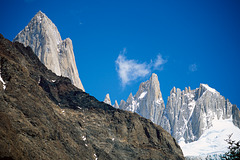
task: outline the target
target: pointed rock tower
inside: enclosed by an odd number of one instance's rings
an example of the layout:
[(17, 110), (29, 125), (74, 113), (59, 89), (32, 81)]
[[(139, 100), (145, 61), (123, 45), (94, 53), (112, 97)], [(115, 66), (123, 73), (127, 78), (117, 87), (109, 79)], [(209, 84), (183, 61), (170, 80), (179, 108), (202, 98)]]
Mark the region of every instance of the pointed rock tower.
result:
[(154, 72), (151, 77), (148, 81), (141, 83), (138, 91), (134, 97), (131, 93), (129, 96), (126, 102), (122, 100), (120, 104), (119, 108), (122, 109), (138, 113), (140, 115), (151, 120), (153, 122), (157, 124), (159, 124), (161, 119), (161, 117), (165, 108), (164, 102), (162, 96), (162, 94), (160, 90), (160, 85), (158, 79), (158, 77)]
[(111, 105), (112, 105), (111, 102), (109, 94), (106, 94), (104, 101), (104, 103)]
[(41, 61), (47, 68), (51, 70), (58, 75), (61, 75), (70, 78), (73, 84), (84, 91), (84, 88), (79, 77), (78, 71), (76, 65), (75, 60), (72, 43), (71, 39), (68, 38), (64, 40), (62, 40), (59, 32), (57, 28), (51, 20), (43, 13), (40, 10), (31, 20), (25, 28), (15, 37), (13, 41), (17, 41), (24, 44), (24, 46), (30, 46)]
[(115, 100), (114, 108), (119, 108), (119, 106), (117, 100)]

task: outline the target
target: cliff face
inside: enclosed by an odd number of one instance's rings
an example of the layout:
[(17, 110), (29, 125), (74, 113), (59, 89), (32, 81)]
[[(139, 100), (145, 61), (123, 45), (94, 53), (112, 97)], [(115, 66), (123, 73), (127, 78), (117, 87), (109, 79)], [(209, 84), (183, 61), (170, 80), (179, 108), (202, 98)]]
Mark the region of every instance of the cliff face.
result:
[(204, 133), (204, 131), (212, 127), (213, 120), (228, 119), (235, 115), (232, 111), (233, 105), (227, 100), (218, 92), (214, 89), (205, 84), (200, 84), (199, 88), (192, 90), (189, 87), (182, 91), (179, 89), (173, 88), (168, 98), (168, 102), (166, 108), (165, 114), (163, 116), (163, 120), (160, 125), (167, 130), (174, 137), (178, 140), (183, 137), (186, 142), (190, 142), (198, 140), (200, 136)]
[(25, 47), (30, 46), (34, 52), (40, 60), (47, 68), (51, 70), (55, 73), (60, 76), (64, 76), (70, 78), (73, 84), (84, 91), (84, 89), (79, 76), (75, 61), (75, 57), (74, 55), (72, 42), (70, 38), (63, 40), (62, 39), (58, 30), (54, 23), (43, 13), (40, 10), (31, 20), (25, 28), (15, 37), (13, 41), (21, 42)]
[(119, 106), (120, 109), (122, 109), (138, 113), (140, 115), (148, 119), (157, 124), (159, 124), (161, 120), (161, 117), (165, 108), (164, 102), (162, 96), (160, 89), (160, 85), (156, 74), (152, 74), (151, 78), (148, 81), (141, 83), (138, 91), (134, 97), (131, 92), (126, 102), (122, 100)]
[(0, 90), (0, 118), (1, 122), (0, 127), (0, 158), (19, 159), (120, 159), (184, 159), (181, 149), (171, 135), (150, 121), (136, 114), (114, 108), (102, 102), (98, 101), (93, 97), (72, 85), (70, 79), (57, 76), (43, 65), (38, 59), (30, 47), (25, 48), (22, 44), (9, 42), (0, 34), (0, 60), (1, 64), (0, 69), (1, 73)]

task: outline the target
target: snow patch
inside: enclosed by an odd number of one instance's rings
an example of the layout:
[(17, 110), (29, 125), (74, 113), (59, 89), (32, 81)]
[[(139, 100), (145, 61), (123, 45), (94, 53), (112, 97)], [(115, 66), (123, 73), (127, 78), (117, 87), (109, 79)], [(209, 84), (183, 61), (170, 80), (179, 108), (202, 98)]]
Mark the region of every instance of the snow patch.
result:
[(0, 80), (3, 84), (3, 88), (5, 91), (6, 87), (6, 84), (2, 78), (1, 75), (1, 71), (0, 73)]
[(147, 91), (145, 91), (142, 93), (141, 94), (139, 97), (139, 99), (141, 99), (145, 97), (147, 93)]
[(94, 156), (95, 160), (98, 160), (97, 155), (95, 153)]
[(216, 90), (210, 87), (206, 84), (200, 84), (209, 91), (213, 93), (218, 93)]
[(86, 137), (84, 136), (82, 136), (82, 140), (85, 141), (86, 141)]
[(235, 140), (239, 140), (240, 130), (240, 129), (233, 124), (232, 119), (233, 118), (222, 120), (224, 119), (219, 119), (218, 121), (216, 117), (215, 118), (212, 122), (212, 127), (204, 131), (204, 132), (200, 138), (196, 141), (189, 143), (186, 144), (184, 138), (180, 138), (178, 142), (182, 150), (185, 157), (188, 156), (201, 156), (213, 155), (218, 154), (216, 155), (224, 154), (228, 149), (228, 145), (225, 139), (227, 139), (229, 135), (233, 133), (232, 139)]

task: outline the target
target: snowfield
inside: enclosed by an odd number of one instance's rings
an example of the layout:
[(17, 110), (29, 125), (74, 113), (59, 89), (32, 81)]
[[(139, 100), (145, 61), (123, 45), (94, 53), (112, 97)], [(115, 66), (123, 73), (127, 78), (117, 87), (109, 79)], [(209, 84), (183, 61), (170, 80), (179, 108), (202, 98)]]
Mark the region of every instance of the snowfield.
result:
[(206, 156), (208, 155), (212, 155), (216, 154), (218, 155), (223, 154), (228, 151), (228, 146), (229, 146), (225, 140), (229, 138), (227, 137), (233, 133), (231, 139), (236, 141), (240, 140), (240, 129), (233, 124), (232, 119), (233, 118), (222, 120), (224, 119), (217, 120), (217, 118), (215, 118), (212, 123), (213, 125), (212, 127), (204, 131), (203, 135), (199, 138), (199, 140), (189, 143), (185, 143), (183, 138), (181, 138), (178, 142), (182, 150), (185, 157), (190, 156), (208, 157)]

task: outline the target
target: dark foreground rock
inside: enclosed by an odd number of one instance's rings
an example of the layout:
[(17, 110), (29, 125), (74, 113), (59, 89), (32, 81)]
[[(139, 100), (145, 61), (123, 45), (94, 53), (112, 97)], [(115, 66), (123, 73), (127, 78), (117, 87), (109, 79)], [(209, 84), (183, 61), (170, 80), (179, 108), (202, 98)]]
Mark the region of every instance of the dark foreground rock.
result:
[(70, 79), (57, 76), (45, 67), (38, 59), (32, 51), (30, 47), (25, 48), (22, 44), (9, 42), (0, 34), (0, 74), (5, 84), (0, 81), (0, 159), (64, 159), (99, 159), (97, 160), (122, 159), (184, 159), (181, 149), (171, 135), (161, 128), (150, 121), (136, 114), (116, 109), (104, 103), (100, 102), (93, 97), (72, 85)]

